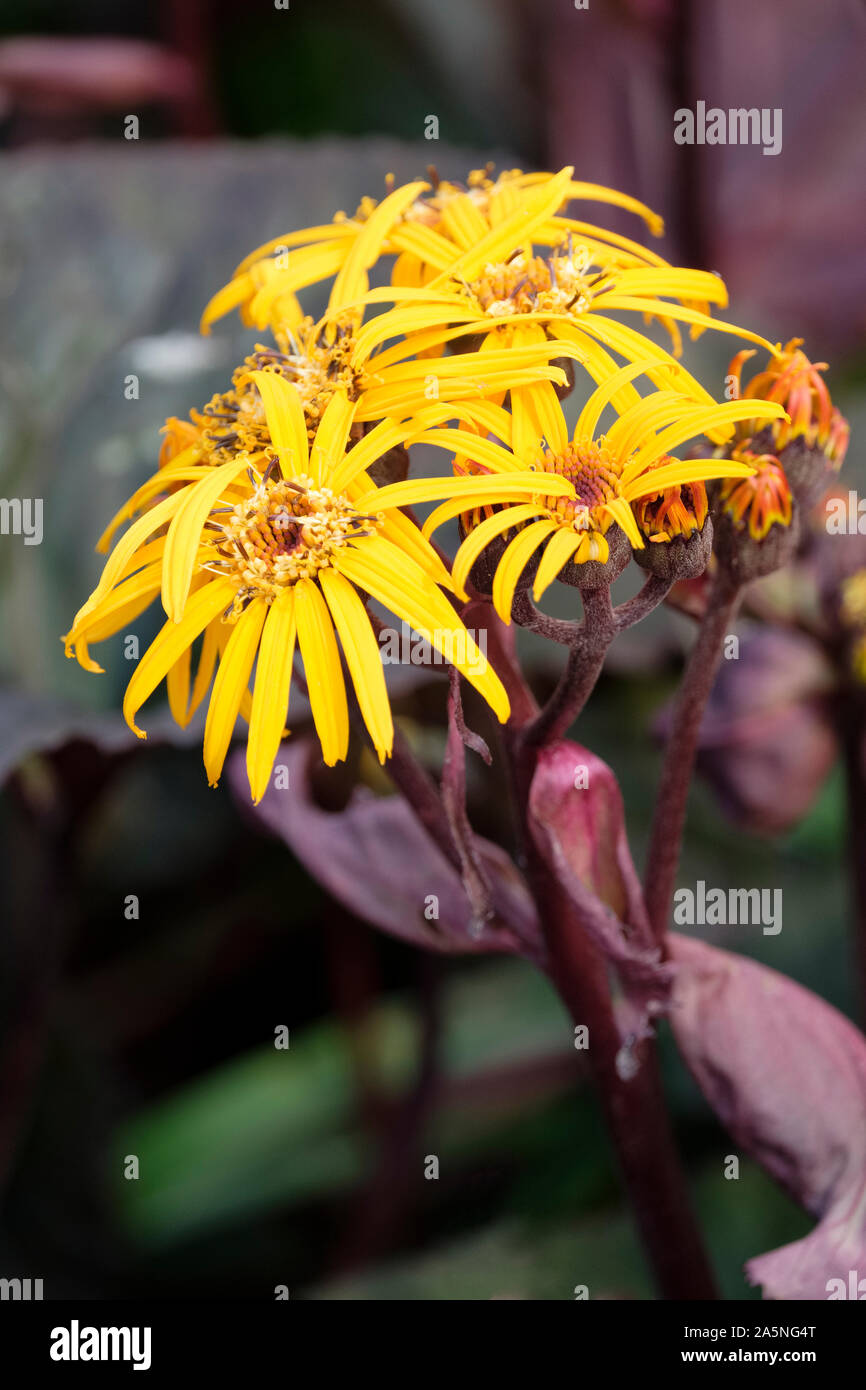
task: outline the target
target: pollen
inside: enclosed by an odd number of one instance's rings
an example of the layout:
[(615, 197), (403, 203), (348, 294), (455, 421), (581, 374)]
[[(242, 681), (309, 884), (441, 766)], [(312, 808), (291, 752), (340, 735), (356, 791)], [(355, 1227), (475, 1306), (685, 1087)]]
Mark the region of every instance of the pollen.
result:
[(538, 466), (546, 472), (559, 474), (572, 483), (575, 490), (575, 498), (551, 497), (546, 501), (557, 519), (577, 531), (599, 530), (606, 531), (610, 523), (604, 508), (618, 496), (618, 468), (612, 455), (605, 447), (603, 441), (597, 442), (571, 443), (564, 452), (556, 454), (548, 450), (542, 455)]
[(239, 587), (231, 617), (237, 617), (250, 599), (260, 596), (272, 603), (282, 590), (304, 578), (311, 579), (333, 563), (335, 555), (353, 541), (381, 529), (383, 522), (382, 514), (361, 514), (342, 496), (337, 496), (328, 488), (316, 487), (309, 478), (271, 480), (266, 477), (255, 487), (251, 495), (231, 508), (229, 514), (212, 512), (209, 525), (220, 533), (214, 544), (214, 556), (206, 568), (234, 579)]
[(209, 463), (221, 464), (236, 455), (245, 454), (256, 458), (268, 449), (271, 441), (262, 400), (250, 374), (255, 371), (265, 371), (283, 377), (297, 389), (304, 410), (309, 440), (313, 441), (324, 410), (337, 390), (345, 392), (350, 400), (355, 400), (367, 384), (366, 374), (350, 366), (355, 343), (349, 321), (329, 323), (321, 332), (316, 332), (311, 319), (307, 319), (293, 332), (288, 330), (277, 332), (278, 348), (258, 346), (233, 373), (231, 390), (215, 395), (201, 412), (193, 412), (192, 418), (201, 431), (201, 444)]
[(502, 319), (525, 314), (578, 314), (590, 306), (593, 277), (587, 274), (592, 259), (586, 247), (570, 247), (547, 258), (519, 253), (505, 262), (485, 266), (483, 273), (466, 287), (480, 307), (489, 318)]

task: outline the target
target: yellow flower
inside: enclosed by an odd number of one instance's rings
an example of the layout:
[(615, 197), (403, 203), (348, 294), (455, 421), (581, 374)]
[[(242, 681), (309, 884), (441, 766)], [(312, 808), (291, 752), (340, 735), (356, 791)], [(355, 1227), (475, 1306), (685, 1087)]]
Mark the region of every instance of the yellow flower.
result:
[[(709, 317), (710, 305), (726, 306), (728, 292), (718, 275), (675, 267), (636, 243), (557, 214), (575, 186), (567, 169), (513, 192), (512, 202), (495, 217), (476, 205), (469, 192), (447, 200), (451, 214), (460, 205), (460, 219), (442, 220), (441, 229), (414, 227), (418, 263), (411, 275), (398, 260), (391, 287), (371, 290), (348, 308), (358, 314), (372, 306), (393, 305), (357, 328), (353, 364), (390, 360), (390, 352), (430, 356), (467, 337), (484, 355), (539, 350), (544, 343), (555, 344), (559, 354), (579, 360), (597, 384), (616, 371), (620, 360), (643, 362), (650, 379), (659, 387), (666, 385), (675, 357), (631, 326), (610, 316), (626, 310), (663, 322), (672, 333), (675, 355), (681, 352), (678, 323), (689, 323), (694, 337), (708, 327), (771, 347), (761, 336)], [(536, 435), (540, 416), (553, 409), (554, 389), (549, 381), (511, 385), (510, 399), (519, 450), (521, 438)], [(713, 399), (692, 376), (682, 373), (678, 387), (709, 407)], [(614, 404), (620, 412), (637, 403), (640, 396), (628, 381), (619, 390)], [(379, 359), (372, 354), (400, 334), (406, 339)]]
[[(238, 307), (247, 326), (296, 326), (302, 318), (297, 291), (335, 276), (328, 306), (332, 314), (358, 299), (368, 289), (368, 271), (381, 255), (396, 255), (395, 284), (418, 283), (439, 273), (444, 253), (446, 266), (454, 260), (455, 248), (464, 248), (499, 224), (513, 225), (525, 206), (543, 204), (549, 221), (540, 231), (557, 244), (567, 229), (552, 216), (571, 199), (592, 199), (626, 208), (642, 216), (656, 235), (662, 231), (662, 220), (635, 199), (598, 185), (574, 182), (568, 169), (557, 176), (507, 171), (494, 180), (487, 171), (473, 171), (465, 189), (454, 183), (416, 181), (392, 190), (381, 203), (366, 197), (351, 219), (340, 212), (331, 223), (288, 233), (263, 244), (243, 260), (231, 280), (209, 301), (202, 318), (202, 331), (207, 332), (214, 321)], [(602, 242), (626, 249), (635, 245), (622, 238), (592, 229)], [(637, 246), (642, 259), (659, 260)]]
[[(646, 364), (633, 364), (621, 369), (591, 395), (581, 413), (571, 439), (559, 402), (545, 420), (543, 434), (536, 441), (535, 466), (541, 476), (535, 496), (527, 497), (525, 489), (509, 491), (509, 469), (522, 478), (526, 462), (506, 447), (462, 430), (428, 430), (418, 439), (458, 449), (451, 498), (428, 517), (423, 530), (427, 536), (446, 521), (461, 515), (467, 533), (452, 566), (452, 580), (461, 593), (473, 566), (490, 543), (509, 537), (496, 571), (492, 595), (496, 611), (509, 623), (517, 581), (540, 547), (544, 548), (534, 579), (533, 596), (537, 602), (565, 565), (609, 561), (609, 529), (616, 523), (633, 548), (643, 549), (644, 541), (630, 505), (642, 497), (720, 477), (746, 478), (754, 471), (748, 464), (711, 458), (683, 461), (667, 457), (671, 450), (709, 429), (727, 430), (748, 411), (765, 421), (782, 418), (783, 408), (772, 402), (730, 402), (706, 407), (673, 390), (655, 392), (625, 411), (603, 435), (596, 432), (600, 417), (623, 383), (648, 370)], [(497, 406), (478, 407), (478, 419), (508, 447), (511, 443), (511, 417)], [(423, 499), (418, 485), (408, 481), (386, 490), (409, 504)], [(564, 479), (573, 484), (573, 496), (549, 490)], [(485, 496), (485, 482), (496, 495)]]
[(471, 398), (480, 399), (509, 385), (565, 383), (563, 370), (550, 366), (551, 344), (515, 352), (455, 355), (438, 365), (432, 378), (429, 365), (420, 361), (400, 362), (400, 348), (380, 356), (386, 365), (367, 370), (353, 367), (350, 360), (355, 341), (350, 329), (315, 324), (307, 318), (299, 328), (300, 342), (289, 330), (278, 334), (279, 348), (259, 346), (233, 373), (231, 389), (214, 395), (202, 410), (192, 410), (189, 421), (169, 418), (160, 455), (160, 471), (145, 482), (111, 519), (96, 548), (105, 552), (119, 526), (162, 492), (197, 479), (202, 467), (218, 466), (242, 454), (255, 466), (266, 467), (271, 438), (265, 407), (257, 382), (260, 373), (272, 375), (291, 383), (301, 403), (311, 448), (327, 406), (337, 394), (353, 405), (350, 437), (353, 442), (384, 417), (403, 419), (439, 410), (439, 417), (473, 420)]
[[(190, 463), (185, 448), (138, 495), (129, 512), (148, 506), (115, 545), (95, 590), (78, 614), (66, 639), (67, 651), (89, 670), (101, 670), (89, 655), (89, 645), (121, 631), (161, 593), (168, 620), (142, 657), (127, 687), (123, 709), (131, 729), (144, 738), (135, 721), (139, 709), (165, 678), (173, 717), (186, 725), (213, 683), (204, 736), (204, 762), (211, 785), (219, 778), (239, 711), (249, 722), (247, 765), (253, 799), (263, 796), (284, 729), (296, 642), (303, 662), (315, 724), (328, 765), (346, 756), (349, 733), (348, 705), (338, 638), (362, 715), (381, 760), (391, 752), (393, 730), (380, 653), (362, 594), (379, 601), (445, 655), (486, 698), (501, 721), (509, 712), (506, 693), (442, 590), (454, 587), (441, 559), (414, 523), (398, 509), (407, 502), (398, 485), (377, 490), (366, 471), (384, 452), (442, 419), (444, 407), (432, 408), (406, 423), (382, 422), (347, 450), (355, 408), (342, 391), (330, 397), (311, 445), (299, 391), (279, 374), (257, 370), (252, 373), (265, 416), (251, 424), (244, 441), (250, 452), (228, 450), (225, 462)], [(535, 473), (511, 469), (510, 494), (530, 493), (538, 486)], [(426, 483), (430, 497), (449, 496), (452, 478)], [(202, 638), (194, 678), (190, 649)], [(571, 484), (560, 478), (556, 495), (570, 495)], [(487, 479), (480, 479), (488, 495), (498, 495)]]

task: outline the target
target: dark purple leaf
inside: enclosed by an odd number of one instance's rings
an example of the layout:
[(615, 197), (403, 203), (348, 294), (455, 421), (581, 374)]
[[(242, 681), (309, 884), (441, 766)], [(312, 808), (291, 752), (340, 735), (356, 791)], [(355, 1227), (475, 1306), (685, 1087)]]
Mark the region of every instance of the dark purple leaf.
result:
[(278, 758), (287, 770), (287, 787), (280, 789), (272, 785), (257, 808), (250, 808), (244, 759), (237, 755), (230, 764), (230, 778), (241, 805), (274, 834), (285, 841), (309, 872), (345, 907), (374, 926), (414, 944), (442, 952), (518, 952), (540, 960), (542, 950), (534, 905), (516, 866), (501, 848), (479, 837), (476, 841), (484, 870), (490, 882), (494, 917), (479, 924), (459, 875), (426, 833), (405, 801), (399, 796), (378, 797), (365, 788), (356, 788), (343, 812), (322, 811), (313, 798), (310, 783), (310, 746), (299, 740), (283, 747)]
[(832, 1290), (829, 1280), (848, 1281), (852, 1270), (866, 1276), (866, 1039), (852, 1023), (816, 995), (777, 972), (751, 960), (692, 938), (671, 934), (670, 948), (676, 971), (670, 1015), (679, 1048), (709, 1102), (738, 1144), (820, 1222), (807, 1238), (748, 1261), (747, 1276), (772, 1299), (826, 1299)]

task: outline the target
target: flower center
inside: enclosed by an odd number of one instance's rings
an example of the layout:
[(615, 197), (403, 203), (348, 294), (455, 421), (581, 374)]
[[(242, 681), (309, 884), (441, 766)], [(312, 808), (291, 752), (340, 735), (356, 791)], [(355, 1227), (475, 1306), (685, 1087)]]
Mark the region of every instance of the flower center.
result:
[(505, 318), (521, 314), (544, 313), (550, 314), (579, 313), (587, 309), (591, 300), (592, 277), (587, 274), (592, 259), (587, 247), (579, 246), (546, 258), (519, 253), (506, 262), (486, 265), (482, 275), (469, 284), (469, 289), (483, 311), (491, 318)]
[(610, 524), (610, 518), (604, 508), (618, 496), (618, 468), (612, 455), (602, 441), (572, 442), (560, 455), (546, 450), (537, 465), (545, 471), (566, 477), (574, 486), (576, 498), (548, 497), (547, 504), (562, 522), (577, 531), (594, 530), (606, 532)]
[(230, 509), (228, 516), (213, 514), (211, 525), (216, 525), (221, 534), (214, 544), (215, 558), (208, 567), (235, 579), (239, 587), (235, 606), (236, 612), (252, 597), (263, 596), (271, 603), (285, 587), (303, 578), (315, 578), (318, 571), (332, 564), (335, 556), (348, 544), (381, 528), (383, 521), (381, 514), (369, 515), (359, 513), (344, 496), (337, 496), (328, 488), (315, 487), (310, 479), (302, 477), (290, 480), (266, 478), (255, 487), (251, 495)]
[(312, 320), (304, 320), (296, 337), (289, 333), (277, 333), (279, 348), (258, 347), (234, 373), (232, 387), (228, 392), (216, 394), (202, 412), (194, 413), (193, 418), (202, 430), (202, 445), (210, 463), (221, 464), (240, 454), (247, 454), (254, 458), (272, 448), (262, 398), (249, 374), (255, 370), (271, 371), (291, 382), (299, 392), (311, 444), (325, 408), (336, 391), (344, 391), (352, 401), (366, 385), (366, 376), (351, 367), (354, 339), (347, 325), (329, 324), (327, 333), (312, 338)]

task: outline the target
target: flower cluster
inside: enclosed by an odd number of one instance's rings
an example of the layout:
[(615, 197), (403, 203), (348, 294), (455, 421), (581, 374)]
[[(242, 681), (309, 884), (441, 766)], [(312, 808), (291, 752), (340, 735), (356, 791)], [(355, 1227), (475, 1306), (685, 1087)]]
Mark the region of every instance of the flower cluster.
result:
[[(263, 796), (284, 730), (297, 657), (324, 757), (329, 765), (346, 756), (352, 713), (357, 711), (382, 761), (392, 749), (393, 726), (371, 601), (382, 605), (454, 662), (503, 722), (510, 716), (506, 690), (463, 626), (462, 603), (485, 595), (508, 624), (517, 594), (530, 586), (536, 603), (556, 579), (588, 591), (611, 582), (632, 559), (671, 576), (700, 572), (708, 561), (714, 507), (759, 543), (771, 526), (791, 523), (791, 495), (779, 454), (799, 440), (841, 462), (846, 431), (819, 374), (793, 342), (783, 349), (712, 315), (728, 301), (717, 275), (672, 266), (643, 244), (569, 215), (573, 201), (592, 200), (625, 208), (660, 235), (661, 220), (634, 198), (559, 174), (487, 170), (458, 183), (430, 177), (364, 200), (354, 215), (286, 234), (251, 253), (204, 309), (203, 332), (233, 309), (263, 336), (223, 390), (185, 420), (168, 420), (158, 467), (110, 522), (99, 543), (108, 556), (101, 578), (65, 637), (67, 653), (97, 672), (89, 647), (121, 631), (158, 598), (167, 619), (128, 683), (123, 714), (138, 734), (137, 712), (164, 679), (174, 718), (185, 725), (209, 694), (203, 746), (207, 776), (217, 783), (239, 713), (249, 724), (247, 763), (253, 799)], [(718, 402), (682, 363), (681, 326), (736, 336), (768, 351), (770, 365), (733, 399)], [(445, 450), (449, 464), (433, 477), (389, 473), (383, 463), (418, 442)], [(462, 537), (452, 564), (431, 540), (435, 530), (457, 518)], [(316, 322), (303, 310), (303, 291), (330, 281), (327, 312)], [(575, 427), (568, 428), (561, 403), (583, 376), (587, 389)], [(664, 328), (670, 347), (625, 321), (632, 313)], [(370, 289), (373, 266), (389, 268), (389, 284)], [(678, 458), (675, 451), (697, 439), (700, 457)], [(733, 360), (737, 381), (752, 348)], [(422, 523), (412, 509), (438, 503)]]

